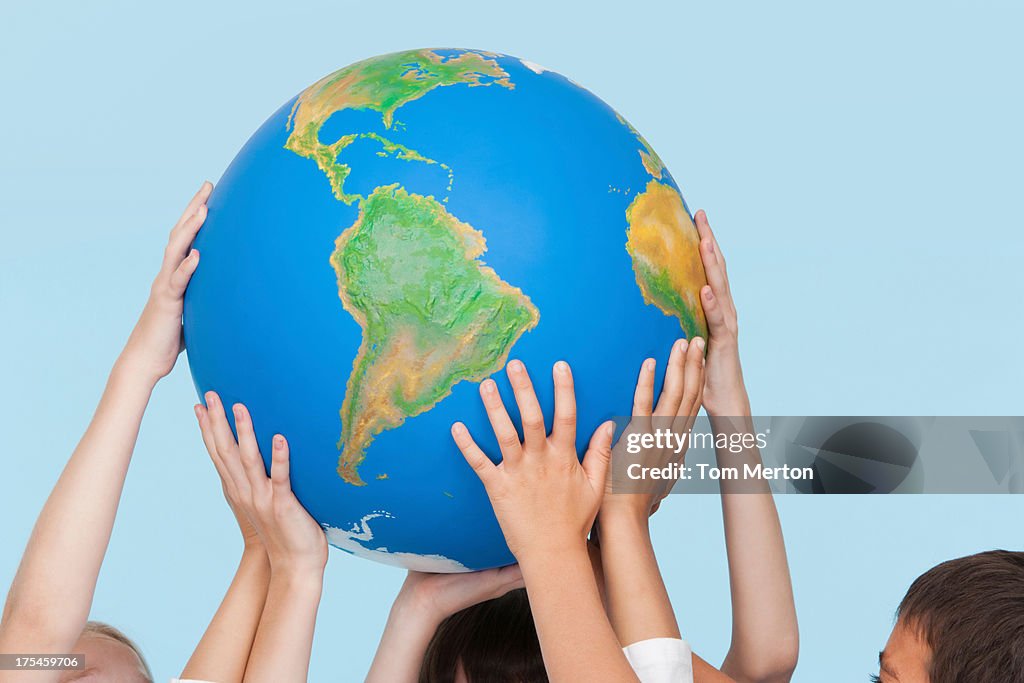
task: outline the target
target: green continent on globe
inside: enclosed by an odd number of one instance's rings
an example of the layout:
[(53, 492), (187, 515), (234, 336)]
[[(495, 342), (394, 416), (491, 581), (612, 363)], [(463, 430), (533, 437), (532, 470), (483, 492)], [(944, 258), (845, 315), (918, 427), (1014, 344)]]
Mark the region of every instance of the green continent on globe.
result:
[(707, 283), (699, 252), (699, 236), (679, 193), (674, 187), (652, 178), (644, 191), (636, 196), (625, 212), (628, 226), (626, 248), (631, 257), (636, 280), (646, 303), (656, 305), (664, 314), (678, 317), (687, 338), (707, 337), (707, 328), (698, 292)]
[(330, 144), (321, 142), (319, 136), (321, 128), (333, 114), (345, 109), (380, 111), (385, 128), (390, 129), (394, 121), (394, 114), (400, 107), (423, 96), (435, 88), (460, 84), (471, 86), (488, 86), (494, 84), (510, 89), (514, 88), (508, 74), (495, 60), (476, 52), (464, 51), (454, 56), (444, 57), (431, 50), (424, 49), (390, 54), (371, 58), (346, 67), (318, 81), (298, 96), (289, 118), (290, 134), (285, 144), (286, 148), (315, 162), (329, 179), (335, 197), (348, 205), (359, 199), (360, 195), (345, 193), (344, 183), (351, 170), (349, 165), (338, 160), (342, 151), (360, 137), (372, 139), (380, 143), (386, 153), (397, 153), (398, 158), (413, 161), (436, 162), (374, 133), (346, 134)]
[(374, 436), (432, 408), (462, 380), (479, 381), (502, 367), (518, 337), (538, 324), (539, 312), (524, 292), (502, 280), (478, 258), (487, 250), (483, 233), (453, 216), (434, 197), (412, 194), (396, 185), (378, 187), (360, 203), (359, 217), (338, 238), (330, 260), (335, 271), (342, 304), (362, 328), (362, 338), (340, 412), (342, 424), (338, 473), (348, 483), (364, 485), (357, 471)]

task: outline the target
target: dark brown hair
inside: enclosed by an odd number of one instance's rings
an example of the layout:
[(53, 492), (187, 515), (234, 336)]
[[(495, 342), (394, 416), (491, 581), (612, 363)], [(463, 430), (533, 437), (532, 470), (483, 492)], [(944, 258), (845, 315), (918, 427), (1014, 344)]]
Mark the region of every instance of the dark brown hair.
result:
[(426, 651), (419, 677), (419, 683), (453, 683), (460, 664), (470, 683), (548, 683), (526, 590), (517, 588), (503, 596), (465, 609), (447, 618), (438, 628)]
[(996, 550), (947, 561), (936, 566), (914, 581), (898, 608), (898, 619), (921, 635), (931, 649), (930, 683), (1005, 683), (1024, 680), (1024, 552)]

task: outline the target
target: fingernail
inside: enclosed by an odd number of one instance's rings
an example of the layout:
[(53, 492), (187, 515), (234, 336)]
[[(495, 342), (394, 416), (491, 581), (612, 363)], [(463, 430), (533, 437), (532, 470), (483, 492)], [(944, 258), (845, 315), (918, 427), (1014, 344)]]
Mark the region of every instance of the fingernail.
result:
[(614, 422), (609, 422), (605, 427), (605, 433), (609, 436), (614, 436), (615, 430), (615, 426)]
[(490, 394), (494, 393), (496, 386), (495, 382), (489, 379), (484, 381), (481, 385), (481, 389), (483, 393)]
[(654, 371), (656, 366), (656, 362), (654, 358), (647, 358), (643, 363), (643, 368), (645, 371), (652, 372)]
[(275, 450), (279, 450), (283, 449), (284, 445), (284, 440), (283, 436), (279, 435), (275, 435), (273, 438), (273, 447)]
[(467, 430), (463, 423), (457, 422), (452, 425), (451, 430), (454, 435), (460, 436), (464, 434)]
[(688, 346), (688, 342), (686, 338), (682, 338), (677, 340), (675, 344), (677, 351), (681, 353), (686, 351)]
[(693, 343), (697, 346), (699, 350), (703, 352), (705, 348), (706, 344), (705, 340), (701, 337), (697, 337), (693, 339)]
[(525, 367), (521, 361), (517, 360), (512, 360), (508, 365), (509, 370), (516, 373), (519, 373), (523, 371)]
[(245, 416), (244, 410), (240, 404), (235, 404), (232, 408), (236, 421), (244, 420)]
[(554, 367), (557, 372), (561, 374), (567, 374), (569, 370), (568, 364), (564, 361), (560, 361), (556, 362)]
[(195, 404), (197, 405), (194, 405), (194, 412), (197, 418), (197, 419), (201, 419), (201, 407), (199, 404)]
[(214, 392), (210, 391), (205, 394), (206, 401), (208, 406), (216, 406), (217, 402), (217, 396)]

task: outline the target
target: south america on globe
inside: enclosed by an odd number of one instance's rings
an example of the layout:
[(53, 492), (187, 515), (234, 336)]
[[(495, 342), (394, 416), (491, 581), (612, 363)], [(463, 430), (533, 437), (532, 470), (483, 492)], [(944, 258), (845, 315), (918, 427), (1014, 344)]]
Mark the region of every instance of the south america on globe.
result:
[[(594, 428), (611, 417), (629, 414), (637, 369), (645, 357), (664, 358), (676, 338), (707, 335), (698, 293), (705, 280), (698, 250), (699, 238), (679, 189), (657, 154), (636, 130), (603, 101), (564, 76), (512, 56), (467, 49), (418, 49), (369, 58), (328, 75), (287, 102), (250, 137), (217, 184), (196, 244), (202, 260), (185, 296), (185, 344), (196, 389), (248, 405), (264, 457), (276, 432), (290, 439), (292, 488), (334, 546), (361, 557), (421, 571), (450, 572), (482, 569), (514, 563), (480, 482), (450, 440), (450, 424), (463, 420), (488, 454), (499, 453), (476, 391), (513, 356), (527, 364), (548, 417), (553, 409), (550, 368), (560, 358), (572, 365), (577, 391), (580, 453)], [(514, 400), (502, 376), (495, 376), (515, 420)]]

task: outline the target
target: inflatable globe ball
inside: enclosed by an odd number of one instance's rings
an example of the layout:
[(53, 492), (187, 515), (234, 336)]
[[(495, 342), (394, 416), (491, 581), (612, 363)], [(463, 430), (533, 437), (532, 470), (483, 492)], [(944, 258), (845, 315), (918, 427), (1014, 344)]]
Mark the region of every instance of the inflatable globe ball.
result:
[[(209, 200), (209, 216), (195, 243), (203, 258), (186, 294), (184, 321), (189, 364), (198, 392), (218, 391), (225, 403), (245, 402), (251, 413), (262, 452), (269, 459), (271, 436), (282, 432), (290, 442), (292, 489), (335, 546), (355, 555), (416, 570), (446, 572), (484, 569), (513, 562), (482, 486), (451, 440), (450, 425), (461, 419), (489, 455), (501, 457), (478, 396), (478, 383), (500, 371), (511, 356), (524, 360), (548, 417), (553, 407), (550, 367), (561, 358), (571, 363), (577, 388), (580, 453), (601, 421), (630, 412), (636, 373), (644, 357), (665, 358), (676, 338), (707, 333), (697, 295), (704, 281), (695, 228), (676, 183), (650, 145), (607, 104), (567, 78), (521, 59), (477, 50), (422, 49), (370, 58), (326, 76), (286, 103), (253, 134), (229, 166)], [(515, 420), (514, 402), (503, 374), (495, 376)]]

